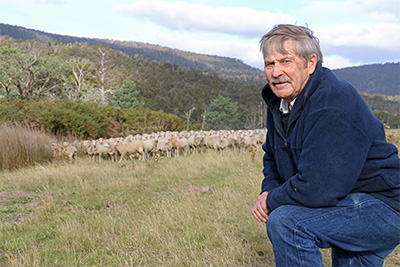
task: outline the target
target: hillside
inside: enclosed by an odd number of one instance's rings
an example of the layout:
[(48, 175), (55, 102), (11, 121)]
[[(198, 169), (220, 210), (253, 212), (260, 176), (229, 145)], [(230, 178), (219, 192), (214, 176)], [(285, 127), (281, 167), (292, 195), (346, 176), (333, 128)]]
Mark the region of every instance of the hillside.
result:
[[(183, 68), (190, 69), (194, 69), (209, 73), (216, 72), (220, 77), (231, 81), (240, 82), (261, 87), (265, 84), (265, 79), (263, 71), (250, 66), (237, 59), (224, 57), (205, 55), (164, 47), (152, 44), (136, 42), (124, 42), (112, 40), (76, 37), (48, 33), (32, 29), (0, 23), (0, 36), (5, 35), (17, 39), (45, 41), (57, 40), (63, 43), (87, 43), (93, 45), (106, 45), (115, 50), (120, 51), (128, 55), (133, 55), (137, 54), (142, 55), (149, 61), (176, 64)], [(374, 64), (333, 70), (337, 76), (350, 82), (360, 92), (388, 95), (396, 95), (400, 94), (400, 63)]]
[(63, 43), (87, 43), (93, 45), (106, 45), (115, 50), (123, 52), (129, 55), (139, 54), (144, 56), (148, 61), (152, 61), (175, 64), (188, 69), (196, 69), (205, 72), (218, 72), (227, 76), (234, 74), (245, 74), (253, 76), (255, 75), (263, 75), (262, 71), (248, 65), (237, 59), (232, 58), (206, 55), (183, 51), (152, 44), (137, 42), (125, 42), (113, 40), (77, 37), (48, 33), (32, 29), (0, 23), (0, 36), (5, 35), (17, 39), (45, 41), (52, 41), (57, 40)]
[(383, 64), (379, 64), (365, 65), (357, 67), (352, 67), (333, 70), (338, 77), (343, 79), (349, 82), (356, 87), (357, 90), (361, 92), (386, 95), (400, 95), (400, 63), (387, 63)]
[[(266, 83), (262, 71), (252, 68), (238, 60), (221, 57), (201, 55), (154, 45), (131, 42), (123, 42), (56, 35), (4, 24), (0, 24), (0, 48), (4, 55), (0, 63), (5, 79), (0, 88), (0, 97), (50, 101), (66, 100), (70, 101), (87, 102), (93, 101), (104, 105), (108, 104), (115, 90), (119, 88), (124, 81), (134, 81), (139, 92), (137, 97), (145, 103), (145, 108), (157, 111), (161, 111), (175, 115), (185, 120), (187, 111), (195, 107), (191, 119), (191, 123), (201, 123), (203, 112), (209, 108), (212, 101), (220, 95), (227, 97), (237, 103), (241, 127), (250, 128), (262, 126), (264, 120), (261, 120), (265, 108), (260, 96), (260, 88)], [(347, 68), (345, 72), (335, 70), (338, 76), (347, 79), (359, 89), (374, 113), (381, 113), (386, 122), (392, 125), (399, 125), (398, 118), (392, 118), (392, 114), (396, 116), (400, 115), (399, 105), (400, 101), (398, 95), (399, 87), (398, 76), (392, 74), (399, 67), (398, 63)], [(19, 67), (12, 59), (33, 60), (35, 63), (27, 68), (23, 65)], [(372, 94), (360, 89), (367, 87), (360, 83), (365, 81), (371, 78), (369, 89), (374, 89), (376, 93)], [(383, 92), (388, 95), (379, 94), (378, 84), (385, 84)], [(385, 76), (378, 70), (387, 67)], [(11, 83), (12, 79), (19, 79), (16, 86)], [(144, 53), (140, 54), (133, 53), (135, 48)], [(167, 62), (154, 61), (163, 58)], [(363, 74), (363, 70), (368, 70), (367, 76)], [(132, 51), (132, 55), (122, 49)], [(113, 43), (117, 48), (111, 49)], [(370, 75), (375, 72), (380, 75)], [(385, 77), (378, 82), (378, 78)], [(174, 64), (169, 62), (181, 62)], [(361, 77), (359, 82), (357, 76)]]

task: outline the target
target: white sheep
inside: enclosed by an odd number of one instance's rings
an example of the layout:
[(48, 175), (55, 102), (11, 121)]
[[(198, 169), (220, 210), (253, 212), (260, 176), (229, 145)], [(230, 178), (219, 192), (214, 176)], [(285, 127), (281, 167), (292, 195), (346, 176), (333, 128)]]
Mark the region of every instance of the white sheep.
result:
[(172, 151), (172, 144), (168, 138), (162, 137), (163, 138), (159, 138), (157, 144), (156, 151), (158, 151), (165, 154), (167, 157), (171, 157)]
[(144, 158), (149, 157), (153, 154), (154, 156), (154, 153), (157, 148), (158, 140), (156, 139), (148, 139), (143, 141), (144, 145), (144, 156), (146, 157)]
[(195, 134), (191, 134), (188, 138), (188, 142), (189, 148), (191, 152), (192, 153), (197, 154), (202, 143), (202, 137), (199, 137), (201, 136)]
[(109, 150), (108, 151), (110, 157), (113, 163), (114, 162), (118, 161), (118, 152), (115, 146), (117, 139), (111, 138), (103, 141), (105, 142), (103, 143), (107, 144)]
[(257, 151), (257, 145), (258, 137), (255, 135), (245, 135), (240, 137), (238, 142), (239, 144), (240, 153), (243, 153), (251, 147), (251, 151)]
[(228, 142), (227, 138), (223, 137), (221, 137), (217, 139), (216, 144), (217, 149), (220, 153), (222, 155), (224, 154), (224, 150), (227, 148), (229, 143)]
[(108, 143), (100, 143), (100, 141), (96, 141), (98, 142), (95, 142), (93, 147), (94, 149), (93, 153), (95, 158), (97, 155), (98, 161), (99, 162), (101, 162), (104, 156), (109, 155), (110, 151), (111, 151)]
[(216, 144), (218, 139), (219, 139), (218, 135), (211, 135), (208, 133), (206, 133), (204, 137), (204, 146), (209, 149), (214, 149), (216, 152), (218, 149)]
[(63, 147), (63, 153), (64, 155), (71, 163), (75, 161), (76, 163), (77, 159), (77, 148), (75, 146), (68, 144), (64, 146)]
[(54, 159), (58, 159), (59, 160), (63, 159), (64, 155), (63, 154), (63, 147), (60, 145), (56, 143), (52, 143), (51, 146), (52, 146), (53, 154)]
[(172, 146), (174, 150), (175, 154), (173, 154), (177, 157), (179, 157), (180, 151), (181, 149), (186, 157), (187, 155), (189, 146), (188, 144), (188, 140), (184, 137), (183, 137), (179, 139), (178, 140), (175, 136), (171, 136), (171, 140)]
[(130, 142), (124, 142), (118, 141), (115, 146), (119, 153), (120, 153), (121, 157), (119, 161), (120, 162), (126, 159), (124, 159), (127, 154), (131, 160), (133, 160), (135, 155), (135, 154), (139, 154), (139, 159), (145, 160), (144, 153), (144, 148), (143, 150), (144, 145), (143, 141), (139, 140), (134, 140)]

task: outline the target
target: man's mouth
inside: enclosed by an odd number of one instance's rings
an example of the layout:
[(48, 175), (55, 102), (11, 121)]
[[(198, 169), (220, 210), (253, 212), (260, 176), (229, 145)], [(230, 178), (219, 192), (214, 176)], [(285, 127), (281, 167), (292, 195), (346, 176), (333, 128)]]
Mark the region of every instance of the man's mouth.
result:
[(277, 86), (284, 84), (289, 83), (287, 82), (276, 82), (271, 84), (275, 85), (273, 86), (279, 85)]

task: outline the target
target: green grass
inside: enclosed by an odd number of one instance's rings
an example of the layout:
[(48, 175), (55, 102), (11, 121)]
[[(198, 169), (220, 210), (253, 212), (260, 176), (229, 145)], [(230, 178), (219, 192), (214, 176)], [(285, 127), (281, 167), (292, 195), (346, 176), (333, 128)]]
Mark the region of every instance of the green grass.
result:
[[(5, 171), (0, 173), (0, 266), (192, 266), (274, 266), (273, 253), (265, 231), (265, 225), (252, 218), (251, 209), (259, 193), (262, 176), (261, 150), (253, 161), (250, 154), (227, 153), (223, 156), (213, 153), (209, 153), (169, 159), (165, 158), (158, 162), (115, 163), (104, 161), (100, 164), (82, 158), (75, 164), (61, 163), (27, 168), (12, 172)], [(400, 261), (399, 251), (395, 250), (389, 257), (385, 266), (397, 266)], [(329, 251), (323, 250), (324, 262), (329, 267)]]

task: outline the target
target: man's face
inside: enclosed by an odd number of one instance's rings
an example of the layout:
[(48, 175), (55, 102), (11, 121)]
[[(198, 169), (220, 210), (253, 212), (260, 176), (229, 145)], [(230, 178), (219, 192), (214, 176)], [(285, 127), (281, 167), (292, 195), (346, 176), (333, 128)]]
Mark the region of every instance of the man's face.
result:
[(286, 41), (283, 46), (287, 52), (286, 54), (279, 53), (276, 49), (272, 49), (270, 54), (265, 59), (265, 72), (270, 88), (277, 97), (283, 99), (289, 103), (295, 99), (300, 94), (307, 82), (311, 74), (314, 72), (317, 60), (315, 55), (311, 56), (306, 65), (304, 61), (300, 56), (295, 53), (293, 41)]

